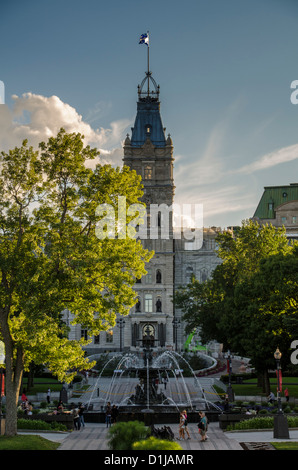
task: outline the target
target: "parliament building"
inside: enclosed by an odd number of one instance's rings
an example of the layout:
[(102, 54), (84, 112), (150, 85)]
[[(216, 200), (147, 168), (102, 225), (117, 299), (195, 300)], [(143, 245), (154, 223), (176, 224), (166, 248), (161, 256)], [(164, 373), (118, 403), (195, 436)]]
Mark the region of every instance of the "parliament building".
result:
[[(131, 130), (131, 134), (126, 137), (123, 150), (123, 163), (141, 175), (144, 188), (142, 201), (146, 204), (148, 217), (147, 222), (148, 236), (142, 240), (144, 248), (155, 253), (146, 267), (147, 274), (137, 281), (134, 287), (137, 295), (137, 302), (128, 315), (117, 319), (116, 325), (112, 330), (100, 332), (85, 348), (88, 355), (105, 352), (128, 351), (137, 351), (142, 345), (142, 340), (149, 330), (153, 350), (159, 351), (167, 348), (178, 351), (183, 350), (186, 339), (181, 311), (176, 309), (174, 303), (175, 289), (188, 283), (193, 275), (201, 281), (208, 279), (220, 261), (215, 252), (215, 239), (220, 229), (216, 227), (208, 228), (201, 227), (201, 242), (192, 244), (176, 231), (181, 229), (173, 226), (172, 211), (156, 212), (156, 220), (154, 220), (149, 208), (160, 207), (171, 208), (174, 202), (174, 149), (171, 135), (166, 136), (160, 112), (159, 87), (148, 70), (142, 83), (138, 87), (137, 111), (134, 126)], [(79, 325), (71, 326), (71, 313), (64, 310), (64, 319), (70, 327), (70, 339), (78, 340), (87, 334)], [(154, 225), (156, 229), (154, 238), (150, 230)], [(167, 229), (164, 234), (163, 229), (165, 224)]]

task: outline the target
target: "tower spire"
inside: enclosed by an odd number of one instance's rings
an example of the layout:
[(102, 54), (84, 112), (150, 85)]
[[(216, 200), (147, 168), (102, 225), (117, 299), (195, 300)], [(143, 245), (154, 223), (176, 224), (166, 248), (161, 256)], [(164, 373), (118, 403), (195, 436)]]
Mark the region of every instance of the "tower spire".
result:
[[(153, 100), (154, 101), (158, 101), (159, 91), (159, 87), (155, 81), (152, 77), (152, 73), (150, 70), (150, 57), (149, 48), (150, 50), (149, 41), (149, 31), (146, 33), (141, 35), (139, 42), (139, 44), (147, 44), (147, 72), (145, 72), (145, 77), (142, 82), (138, 89), (139, 99), (149, 101)], [(154, 86), (154, 90), (150, 91), (150, 80)], [(143, 88), (147, 81), (147, 90), (143, 92)]]

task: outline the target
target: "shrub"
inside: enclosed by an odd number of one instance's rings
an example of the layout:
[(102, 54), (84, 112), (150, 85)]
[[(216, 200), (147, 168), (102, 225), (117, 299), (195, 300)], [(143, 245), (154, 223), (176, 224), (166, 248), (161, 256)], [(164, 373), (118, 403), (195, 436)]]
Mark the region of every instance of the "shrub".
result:
[(134, 442), (139, 441), (145, 439), (149, 435), (149, 431), (143, 422), (135, 421), (130, 421), (128, 422), (119, 422), (115, 424), (109, 429), (108, 434), (109, 439), (108, 443), (110, 450), (132, 450), (132, 446)]
[[(241, 421), (238, 423), (233, 424), (235, 425), (229, 425), (226, 430), (231, 430), (236, 429), (236, 430), (259, 429), (265, 429), (265, 428), (269, 429), (273, 428), (274, 422), (274, 418), (269, 416), (270, 417), (259, 417), (253, 418), (246, 420)], [(298, 427), (298, 417), (296, 416), (288, 416), (287, 419), (289, 428), (291, 428)]]
[(166, 440), (159, 439), (152, 436), (147, 439), (133, 443), (132, 448), (134, 450), (183, 450), (181, 446), (178, 443)]
[(55, 422), (55, 421), (51, 423), (48, 423), (42, 420), (25, 419), (21, 418), (22, 419), (18, 419), (17, 425), (18, 429), (43, 430), (52, 430), (67, 431), (67, 427), (63, 424)]

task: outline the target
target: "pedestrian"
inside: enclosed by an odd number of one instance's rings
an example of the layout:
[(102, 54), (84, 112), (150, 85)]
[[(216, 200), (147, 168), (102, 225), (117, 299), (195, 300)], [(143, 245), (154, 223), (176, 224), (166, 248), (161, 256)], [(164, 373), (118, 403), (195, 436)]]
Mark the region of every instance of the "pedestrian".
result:
[(48, 404), (50, 404), (51, 390), (52, 389), (48, 388), (47, 393), (47, 400)]
[(163, 379), (164, 386), (164, 390), (166, 390), (168, 381), (168, 377), (165, 375)]
[(287, 387), (284, 391), (285, 399), (286, 397), (286, 402), (290, 401), (289, 400), (289, 392)]
[(268, 397), (266, 398), (268, 398), (268, 402), (271, 404), (273, 404), (275, 399), (275, 396), (273, 392), (271, 391)]
[(185, 417), (183, 413), (183, 412), (180, 413), (179, 428), (179, 437), (176, 439), (180, 440), (185, 439)]
[(107, 403), (106, 412), (106, 421), (107, 427), (111, 427), (111, 406), (110, 402)]
[(188, 425), (187, 412), (186, 410), (183, 410), (184, 418), (185, 416), (184, 428), (186, 433), (188, 437), (188, 439), (191, 439), (188, 429)]
[(81, 403), (79, 403), (78, 411), (80, 423), (80, 427), (81, 426), (85, 427), (84, 416), (84, 412), (85, 408), (83, 404)]
[(204, 412), (201, 411), (199, 412), (200, 420), (198, 424), (198, 431), (201, 437), (201, 442), (202, 442), (206, 441), (207, 437), (206, 435), (207, 429), (207, 419)]
[(62, 400), (60, 400), (57, 406), (57, 413), (59, 414), (63, 413), (63, 404)]
[(28, 400), (25, 392), (26, 392), (24, 388), (23, 391), (21, 398), (21, 401), (24, 403)]
[(114, 404), (111, 411), (111, 420), (112, 424), (115, 424), (117, 420), (118, 414), (119, 414), (117, 406)]
[(77, 406), (76, 408), (74, 404), (73, 407), (71, 411), (72, 416), (73, 414), (74, 420), (74, 427), (76, 430), (80, 430), (80, 426), (79, 411)]

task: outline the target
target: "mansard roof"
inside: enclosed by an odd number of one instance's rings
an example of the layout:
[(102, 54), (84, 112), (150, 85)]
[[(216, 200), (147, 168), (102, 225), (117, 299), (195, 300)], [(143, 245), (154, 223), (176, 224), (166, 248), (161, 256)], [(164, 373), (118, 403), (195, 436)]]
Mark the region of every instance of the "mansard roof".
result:
[(262, 196), (255, 212), (254, 217), (261, 219), (275, 219), (275, 209), (284, 204), (293, 201), (298, 201), (298, 183), (291, 183), (290, 185), (278, 186), (273, 186), (265, 187), (264, 192)]

